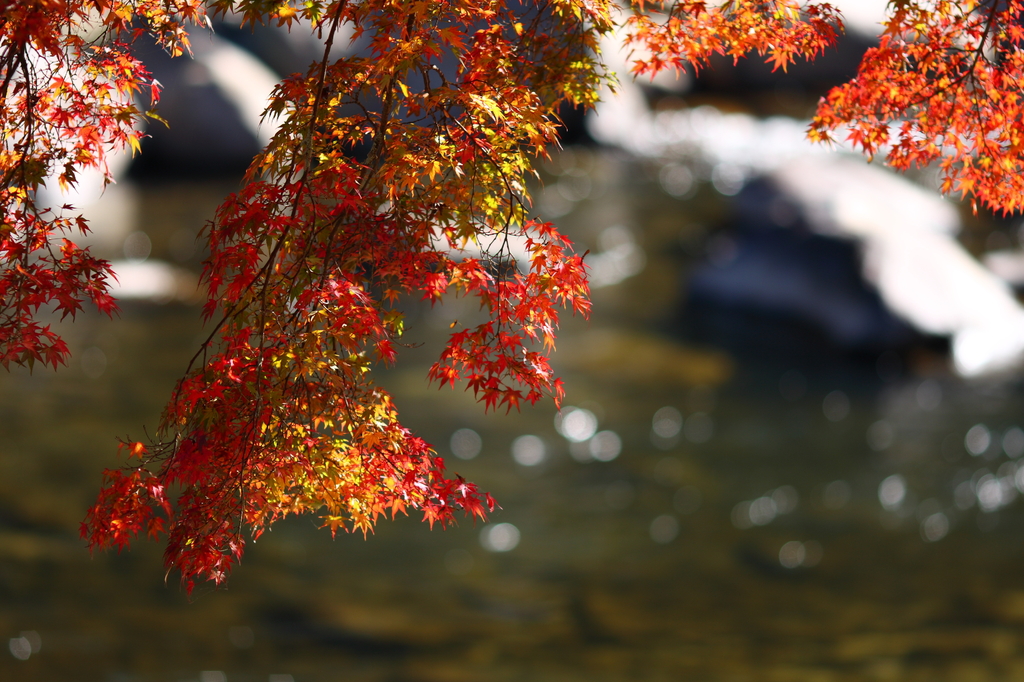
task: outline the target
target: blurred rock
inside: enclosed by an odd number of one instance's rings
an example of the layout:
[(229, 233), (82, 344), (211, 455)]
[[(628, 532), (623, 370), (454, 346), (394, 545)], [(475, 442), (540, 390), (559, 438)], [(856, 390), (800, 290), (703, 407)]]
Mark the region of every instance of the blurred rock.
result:
[(982, 261), (985, 266), (1000, 279), (1017, 289), (1024, 288), (1024, 250), (1018, 249), (1002, 249), (984, 254)]
[(111, 283), (110, 294), (117, 300), (133, 300), (166, 303), (173, 301), (190, 302), (198, 302), (204, 293), (199, 290), (199, 278), (192, 273), (164, 262), (150, 260), (139, 262), (125, 260), (111, 262), (115, 277), (115, 281)]
[(996, 373), (1016, 367), (1024, 351), (1024, 313), (1007, 286), (974, 260), (952, 236), (960, 227), (955, 209), (940, 198), (889, 172), (841, 155), (810, 155), (787, 162), (744, 189), (735, 202), (738, 217), (736, 229), (719, 240), (731, 240), (692, 275), (690, 293), (697, 302), (744, 307), (801, 321), (815, 328), (842, 350), (872, 350), (905, 347), (919, 334), (951, 337), (954, 368), (965, 377)]
[(193, 29), (191, 39), (192, 57), (172, 58), (153, 43), (136, 42), (135, 51), (162, 86), (160, 100), (155, 111), (168, 123), (150, 122), (142, 153), (132, 166), (133, 174), (147, 176), (186, 175), (190, 177), (240, 174), (275, 132), (273, 122), (260, 123), (262, 114), (279, 77), (251, 53), (214, 33), (201, 29)]
[(917, 339), (912, 329), (888, 311), (880, 296), (862, 278), (858, 248), (855, 242), (819, 235), (805, 229), (744, 224), (727, 235), (719, 235), (716, 246), (720, 252), (695, 269), (690, 279), (688, 291), (691, 305), (731, 309), (775, 316), (820, 332), (836, 348), (846, 351), (876, 352), (886, 348), (903, 347)]
[(1017, 367), (1024, 355), (1024, 311), (1007, 286), (978, 262), (952, 237), (960, 225), (954, 208), (939, 197), (894, 174), (849, 157), (815, 155), (792, 161), (770, 174), (770, 179), (798, 208), (806, 224), (814, 233), (854, 242), (860, 254), (862, 278), (878, 292), (887, 309), (922, 333), (951, 337), (954, 367), (964, 377), (998, 373)]

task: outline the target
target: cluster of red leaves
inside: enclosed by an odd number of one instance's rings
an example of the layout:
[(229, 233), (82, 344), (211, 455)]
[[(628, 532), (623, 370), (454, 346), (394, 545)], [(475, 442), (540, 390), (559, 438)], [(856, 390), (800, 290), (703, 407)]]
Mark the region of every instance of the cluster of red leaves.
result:
[(970, 195), (994, 209), (1008, 213), (1024, 209), (1024, 52), (1024, 3), (1014, 0), (913, 2), (902, 0), (894, 3), (879, 46), (866, 52), (856, 78), (832, 91), (820, 105), (811, 130), (811, 138), (828, 139), (837, 130), (844, 131), (848, 140), (869, 155), (885, 153), (889, 163), (900, 170), (937, 162), (943, 175), (942, 192)]
[(703, 1), (639, 0), (633, 3), (633, 13), (626, 22), (630, 32), (629, 43), (645, 46), (650, 53), (649, 59), (635, 61), (633, 69), (637, 75), (653, 75), (665, 68), (684, 69), (705, 67), (714, 55), (727, 55), (736, 60), (752, 52), (765, 56), (775, 69), (786, 69), (797, 57), (812, 59), (836, 42), (837, 32), (841, 26), (838, 15), (830, 5), (823, 3), (807, 4), (792, 0), (731, 0), (727, 2), (710, 4)]
[(503, 405), (508, 410), (519, 407), (522, 402), (536, 403), (546, 391), (552, 391), (557, 402), (562, 398), (561, 381), (554, 377), (545, 355), (528, 347), (534, 342), (540, 342), (545, 352), (553, 351), (560, 307), (567, 307), (586, 316), (589, 311), (588, 288), (581, 256), (568, 254), (569, 242), (549, 223), (530, 222), (525, 226), (531, 236), (525, 241), (531, 260), (528, 274), (522, 274), (511, 264), (497, 264), (513, 270), (507, 277), (495, 277), (488, 273), (478, 261), (471, 260), (453, 265), (449, 282), (466, 293), (478, 296), (488, 312), (488, 321), (453, 334), (439, 361), (430, 369), (429, 377), (444, 386), (468, 377), (468, 385), (488, 409)]
[(132, 3), (73, 3), (60, 0), (26, 0), (4, 3), (0, 32), (0, 221), (0, 364), (7, 368), (11, 362), (31, 366), (38, 362), (56, 367), (68, 358), (67, 346), (48, 325), (38, 321), (40, 311), (74, 317), (86, 300), (108, 315), (117, 309), (107, 290), (110, 266), (67, 238), (87, 231), (86, 222), (61, 208), (37, 206), (36, 193), (45, 181), (65, 188), (74, 185), (81, 169), (94, 168), (106, 173), (106, 156), (115, 147), (138, 147), (140, 134), (134, 127), (140, 115), (132, 99), (144, 87), (157, 94), (149, 74), (117, 36), (124, 35), (135, 16), (170, 49), (180, 53), (184, 46), (180, 17), (197, 15), (198, 2), (184, 0)]
[[(418, 297), (434, 303), (449, 295), (477, 297), (489, 320), (475, 329), (455, 331), (430, 377), (444, 384), (465, 380), (487, 407), (513, 407), (562, 393), (547, 360), (563, 305), (586, 315), (588, 289), (583, 261), (552, 225), (530, 221), (526, 181), (534, 157), (554, 142), (561, 103), (591, 104), (599, 86), (594, 25), (608, 26), (607, 3), (559, 1), (536, 5), (492, 0), (433, 3), (366, 0), (305, 5), (276, 13), (286, 24), (305, 17), (326, 38), (323, 61), (281, 83), (268, 108), (281, 122), (272, 144), (253, 163), (243, 189), (223, 203), (208, 231), (211, 252), (203, 275), (210, 292), (205, 314), (215, 327), (165, 411), (159, 443), (134, 447), (142, 459), (112, 473), (82, 528), (94, 547), (122, 547), (133, 532), (167, 532), (167, 568), (179, 570), (188, 590), (201, 578), (221, 582), (241, 556), (248, 535), (256, 536), (287, 514), (318, 512), (327, 528), (369, 532), (380, 515), (418, 510), (430, 525), (451, 523), (457, 510), (482, 519), (495, 502), (461, 477), (446, 477), (443, 460), (400, 424), (390, 397), (373, 382), (373, 365), (394, 362), (403, 326), (399, 298)], [(334, 39), (345, 21), (370, 39), (369, 53), (330, 58)], [(515, 263), (508, 244), (518, 238), (526, 243), (530, 262)], [(470, 241), (485, 254), (478, 258), (461, 258)], [(353, 159), (348, 151), (360, 145), (371, 148), (364, 159)]]

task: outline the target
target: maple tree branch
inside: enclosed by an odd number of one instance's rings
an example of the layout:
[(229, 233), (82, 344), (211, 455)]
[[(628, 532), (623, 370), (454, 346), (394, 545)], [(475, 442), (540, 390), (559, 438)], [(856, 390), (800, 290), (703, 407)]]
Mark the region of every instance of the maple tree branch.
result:
[[(967, 81), (974, 78), (977, 67), (983, 55), (986, 42), (990, 35), (996, 17), (998, 13), (998, 2), (992, 2), (985, 25), (980, 38), (979, 45), (969, 52), (973, 55), (972, 63), (956, 78), (948, 84), (937, 88), (915, 100), (908, 103), (904, 108), (908, 109), (918, 106), (922, 103), (940, 96), (948, 91), (956, 90)], [(916, 68), (912, 64), (911, 69)]]

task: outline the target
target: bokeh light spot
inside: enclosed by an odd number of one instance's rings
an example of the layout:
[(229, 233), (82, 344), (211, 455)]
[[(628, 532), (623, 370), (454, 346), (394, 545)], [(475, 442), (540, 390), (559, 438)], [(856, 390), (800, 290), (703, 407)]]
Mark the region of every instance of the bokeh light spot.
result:
[(777, 512), (777, 506), (771, 496), (763, 496), (750, 503), (749, 510), (749, 517), (752, 524), (758, 526), (766, 525), (775, 519)]
[(622, 448), (622, 440), (614, 431), (606, 430), (597, 433), (591, 438), (588, 444), (590, 453), (593, 459), (603, 462), (608, 462), (617, 458), (621, 452)]
[(731, 521), (736, 528), (742, 530), (751, 528), (753, 524), (750, 517), (750, 512), (751, 502), (747, 501), (743, 501), (734, 506), (731, 513)]
[(20, 636), (22, 637), (11, 638), (9, 641), (9, 651), (14, 658), (24, 661), (29, 659), (32, 653), (31, 646), (27, 638)]
[(1009, 458), (1018, 458), (1024, 454), (1024, 430), (1018, 427), (1012, 427), (1004, 433), (1001, 444), (1004, 452)]
[(921, 523), (921, 535), (924, 540), (930, 542), (935, 542), (942, 539), (948, 534), (949, 528), (949, 521), (945, 514), (941, 512), (936, 512), (926, 517)]
[(507, 552), (513, 550), (520, 542), (520, 532), (517, 527), (510, 523), (501, 523), (485, 527), (481, 532), (480, 537), (480, 542), (484, 549), (493, 552)]
[(566, 407), (557, 414), (555, 420), (555, 427), (559, 434), (571, 442), (582, 442), (588, 440), (596, 433), (598, 425), (597, 419), (593, 412), (582, 408)]
[(987, 427), (983, 424), (976, 424), (970, 428), (965, 436), (964, 443), (966, 450), (973, 456), (979, 456), (985, 453), (989, 448), (992, 442), (991, 433)]
[(777, 514), (787, 514), (795, 511), (799, 503), (799, 496), (795, 488), (790, 485), (783, 485), (772, 492), (770, 497), (775, 505)]
[(850, 409), (850, 402), (848, 397), (843, 391), (835, 390), (826, 395), (822, 404), (822, 410), (828, 420), (834, 422), (842, 421), (849, 415)]
[(662, 167), (659, 173), (659, 182), (664, 191), (675, 198), (688, 198), (693, 195), (695, 187), (695, 178), (693, 173), (687, 166), (676, 163), (669, 163)]
[(888, 511), (895, 511), (902, 505), (907, 493), (907, 488), (905, 478), (897, 473), (888, 477), (881, 482), (878, 489), (878, 497), (882, 507)]
[(651, 539), (660, 544), (666, 544), (674, 540), (677, 536), (679, 532), (679, 525), (678, 521), (673, 515), (661, 515), (652, 520), (649, 529)]
[(965, 511), (973, 506), (976, 500), (973, 483), (969, 480), (958, 484), (954, 490), (954, 503), (959, 510)]
[(513, 442), (511, 448), (512, 457), (517, 464), (530, 467), (540, 465), (546, 458), (546, 446), (542, 439), (534, 435), (523, 435), (516, 438)]
[(462, 428), (453, 433), (450, 440), (450, 447), (453, 454), (457, 457), (464, 460), (469, 460), (478, 456), (482, 448), (482, 439), (476, 431), (468, 428)]
[(659, 409), (654, 415), (652, 422), (652, 431), (658, 436), (665, 439), (669, 439), (678, 435), (682, 428), (683, 422), (683, 418), (680, 412), (675, 407), (667, 406)]
[(133, 262), (143, 262), (150, 256), (152, 249), (152, 243), (150, 238), (145, 232), (135, 231), (127, 236), (123, 244), (123, 252), (126, 259)]
[(779, 561), (782, 566), (788, 569), (793, 569), (802, 565), (806, 558), (806, 549), (803, 543), (799, 541), (790, 541), (781, 546), (779, 553)]

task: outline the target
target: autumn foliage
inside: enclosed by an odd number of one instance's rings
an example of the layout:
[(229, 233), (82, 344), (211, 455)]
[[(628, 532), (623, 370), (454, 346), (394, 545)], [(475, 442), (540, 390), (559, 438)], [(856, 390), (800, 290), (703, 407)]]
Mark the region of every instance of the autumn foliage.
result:
[(1020, 85), (1024, 70), (1024, 3), (1014, 0), (990, 0), (958, 2), (895, 2), (879, 46), (868, 51), (854, 80), (833, 90), (820, 105), (810, 133), (813, 139), (827, 139), (838, 131), (868, 155), (884, 154), (891, 165), (901, 170), (936, 163), (943, 174), (942, 192), (969, 196), (998, 211), (1014, 212), (1024, 208), (1024, 96)]
[[(562, 103), (593, 104), (599, 83), (595, 53), (597, 32), (586, 27), (608, 19), (569, 2), (538, 6), (493, 2), (428, 3), (342, 2), (273, 11), (282, 23), (312, 25), (324, 36), (324, 58), (307, 72), (284, 79), (267, 106), (280, 128), (270, 144), (253, 162), (241, 191), (224, 201), (208, 230), (210, 252), (203, 276), (210, 295), (204, 313), (213, 330), (165, 410), (159, 443), (129, 446), (139, 463), (109, 473), (100, 501), (89, 513), (84, 532), (95, 546), (125, 546), (139, 530), (168, 534), (167, 563), (180, 571), (189, 588), (197, 576), (220, 581), (241, 555), (247, 534), (257, 538), (272, 522), (290, 513), (319, 512), (326, 526), (368, 532), (380, 515), (418, 509), (429, 523), (449, 524), (458, 508), (482, 519), (495, 503), (468, 481), (446, 477), (442, 459), (400, 424), (390, 397), (373, 383), (373, 365), (394, 362), (403, 328), (397, 300), (410, 295), (434, 302), (446, 295), (474, 296), (488, 315), (479, 326), (456, 329), (430, 374), (441, 386), (465, 380), (487, 408), (510, 408), (562, 393), (543, 353), (552, 348), (560, 307), (588, 312), (584, 263), (552, 225), (531, 220), (525, 185), (532, 160), (556, 140), (556, 110)], [(368, 53), (331, 60), (329, 52), (345, 23), (371, 38)], [(525, 245), (529, 262), (515, 263), (509, 240), (519, 238)], [(268, 18), (263, 7), (236, 6), (249, 22)], [(485, 250), (483, 259), (451, 255), (472, 242)], [(350, 150), (369, 149), (358, 161)]]
[[(70, 208), (38, 206), (34, 196), (43, 181), (71, 186), (82, 168), (104, 169), (113, 148), (140, 145), (138, 94), (157, 100), (160, 87), (132, 55), (131, 41), (148, 32), (170, 53), (188, 58), (188, 30), (204, 30), (208, 17), (232, 13), (250, 25), (266, 21), (321, 37), (323, 58), (280, 83), (267, 107), (267, 124), (278, 126), (271, 144), (253, 160), (240, 192), (226, 199), (206, 230), (210, 254), (204, 268), (209, 333), (167, 405), (157, 439), (122, 444), (127, 464), (106, 474), (103, 488), (82, 529), (93, 548), (126, 547), (139, 532), (167, 538), (166, 562), (191, 590), (196, 580), (222, 581), (252, 539), (285, 515), (316, 512), (330, 529), (370, 531), (378, 517), (417, 509), (430, 524), (449, 524), (458, 509), (482, 519), (495, 503), (471, 483), (445, 475), (442, 458), (400, 424), (392, 398), (373, 382), (373, 367), (396, 361), (404, 324), (396, 303), (409, 295), (435, 303), (447, 296), (473, 296), (487, 314), (485, 323), (455, 329), (429, 377), (442, 386), (465, 382), (487, 408), (514, 408), (562, 392), (548, 364), (561, 309), (588, 313), (585, 263), (553, 225), (534, 220), (526, 184), (535, 160), (557, 142), (560, 106), (594, 106), (602, 85), (613, 79), (600, 64), (599, 40), (624, 24), (631, 42), (651, 56), (634, 64), (641, 77), (666, 68), (701, 69), (713, 55), (759, 55), (778, 69), (828, 50), (842, 30), (839, 15), (825, 3), (737, 0), (722, 3), (641, 1), (624, 10), (606, 0), (449, 0), (307, 0), (301, 3), (260, 0), (18, 0), (3, 3), (0, 30), (0, 124), (3, 128), (0, 253), (0, 363), (60, 365), (68, 348), (39, 316), (53, 312), (73, 316), (86, 301), (111, 314), (110, 266), (70, 240), (88, 227)], [(825, 97), (810, 130), (814, 139), (844, 138), (899, 168), (938, 162), (947, 192), (968, 194), (996, 209), (1017, 211), (1022, 198), (1021, 3), (1016, 1), (917, 2), (894, 0), (880, 45), (867, 53), (856, 78)], [(338, 52), (345, 27), (370, 45), (363, 52)], [(525, 243), (528, 262), (517, 262), (510, 243)], [(483, 255), (465, 258), (467, 245)]]

